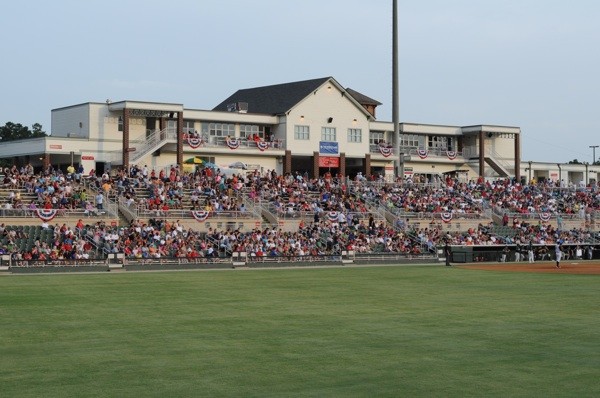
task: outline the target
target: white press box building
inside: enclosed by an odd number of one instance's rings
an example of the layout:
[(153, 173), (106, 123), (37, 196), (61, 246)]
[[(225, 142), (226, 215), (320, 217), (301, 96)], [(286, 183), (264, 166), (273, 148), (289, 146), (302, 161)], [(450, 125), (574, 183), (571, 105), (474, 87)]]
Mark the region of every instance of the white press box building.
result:
[(274, 169), (277, 173), (301, 172), (316, 177), (327, 172), (353, 177), (360, 173), (366, 176), (382, 176), (393, 181), (396, 163), (402, 153), (404, 176), (426, 179), (436, 175), (453, 174), (463, 179), (508, 177), (563, 180), (576, 182), (597, 180), (597, 172), (581, 165), (563, 165), (521, 161), (521, 132), (519, 127), (487, 125), (457, 126), (405, 123), (400, 124), (399, 144), (395, 139), (393, 122), (376, 120), (376, 109), (381, 103), (350, 88), (345, 88), (332, 77), (238, 90), (210, 110), (187, 108), (182, 104), (124, 100), (116, 102), (89, 102), (51, 110), (51, 136), (3, 143), (0, 147), (0, 158), (14, 158), (17, 165), (29, 163), (37, 167), (50, 165), (64, 169), (70, 164), (83, 164), (86, 173), (93, 169), (98, 173), (136, 164), (158, 170), (178, 165), (185, 170), (207, 163), (226, 170), (234, 164), (263, 171)]

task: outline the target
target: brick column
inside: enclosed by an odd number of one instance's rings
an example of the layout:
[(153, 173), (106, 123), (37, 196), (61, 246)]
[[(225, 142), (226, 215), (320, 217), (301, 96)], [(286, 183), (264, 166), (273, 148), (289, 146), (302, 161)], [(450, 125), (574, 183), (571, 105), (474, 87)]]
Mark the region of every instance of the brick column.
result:
[(129, 109), (125, 108), (123, 111), (123, 129), (122, 140), (123, 144), (122, 145), (123, 151), (122, 158), (123, 168), (128, 174), (129, 166), (129, 134), (130, 114)]
[(44, 171), (49, 167), (50, 163), (50, 154), (48, 153), (44, 153), (43, 159), (42, 161), (43, 165), (43, 169)]
[(319, 152), (313, 152), (313, 178), (317, 179), (318, 177), (319, 179)]
[(179, 110), (177, 118), (177, 159), (176, 161), (179, 166), (180, 171), (183, 171), (183, 112)]
[(292, 169), (292, 159), (291, 150), (286, 150), (285, 152), (284, 159), (283, 174), (285, 175), (291, 173)]
[(479, 176), (484, 177), (485, 172), (484, 174), (485, 160), (484, 162), (485, 150), (484, 131), (480, 131), (479, 134)]
[(515, 178), (516, 182), (520, 182), (521, 177), (520, 174), (520, 159), (521, 155), (520, 140), (520, 134), (515, 134), (514, 139), (514, 158)]
[(344, 178), (346, 175), (346, 158), (345, 153), (340, 153), (340, 158), (339, 160), (340, 164), (339, 168), (339, 172)]
[(283, 156), (283, 176), (292, 172), (292, 151), (288, 150), (286, 150), (284, 155)]
[(371, 173), (371, 156), (370, 154), (366, 154), (365, 156), (364, 169), (364, 176), (368, 179), (370, 179)]

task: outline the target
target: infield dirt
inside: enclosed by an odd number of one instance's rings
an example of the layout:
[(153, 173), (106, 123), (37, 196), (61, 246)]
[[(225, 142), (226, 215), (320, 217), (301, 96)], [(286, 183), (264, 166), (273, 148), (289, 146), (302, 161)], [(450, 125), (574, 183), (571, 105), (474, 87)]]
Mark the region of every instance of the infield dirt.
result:
[(518, 272), (547, 273), (572, 274), (577, 274), (600, 275), (600, 262), (596, 261), (564, 261), (560, 263), (561, 268), (557, 268), (555, 262), (520, 263), (504, 263), (456, 265), (457, 268), (487, 270), (499, 271)]

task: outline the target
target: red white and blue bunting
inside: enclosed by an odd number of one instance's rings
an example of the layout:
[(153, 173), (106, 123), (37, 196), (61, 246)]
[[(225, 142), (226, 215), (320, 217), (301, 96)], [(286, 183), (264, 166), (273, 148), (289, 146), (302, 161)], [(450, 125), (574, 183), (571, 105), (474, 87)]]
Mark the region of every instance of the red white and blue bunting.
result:
[(539, 214), (541, 221), (546, 222), (548, 222), (551, 218), (551, 213), (545, 212)]
[(256, 142), (257, 147), (260, 151), (264, 151), (269, 148), (270, 144), (269, 142), (259, 141)]
[(447, 154), (448, 159), (453, 160), (455, 159), (457, 155), (456, 151), (447, 150), (446, 154)]
[(451, 212), (444, 212), (440, 215), (443, 222), (446, 223), (450, 222), (452, 220), (453, 216)]
[(233, 150), (238, 148), (240, 145), (240, 140), (236, 138), (232, 138), (228, 140), (227, 141), (227, 146), (231, 149)]
[(387, 147), (383, 145), (379, 145), (379, 150), (381, 154), (385, 157), (387, 157), (391, 156), (393, 152), (392, 148)]
[(417, 151), (418, 156), (422, 159), (424, 159), (428, 157), (428, 150), (423, 148), (418, 148)]
[(196, 221), (201, 222), (205, 221), (209, 216), (210, 212), (208, 211), (195, 211), (193, 210), (191, 211), (192, 215)]
[(329, 211), (327, 215), (329, 221), (334, 222), (338, 221), (338, 214), (340, 214), (336, 211)]
[(187, 142), (189, 146), (193, 149), (195, 149), (201, 146), (202, 142), (202, 139), (199, 137), (195, 137), (189, 134), (187, 136)]
[(36, 211), (37, 217), (46, 222), (51, 221), (57, 214), (57, 209), (37, 209)]

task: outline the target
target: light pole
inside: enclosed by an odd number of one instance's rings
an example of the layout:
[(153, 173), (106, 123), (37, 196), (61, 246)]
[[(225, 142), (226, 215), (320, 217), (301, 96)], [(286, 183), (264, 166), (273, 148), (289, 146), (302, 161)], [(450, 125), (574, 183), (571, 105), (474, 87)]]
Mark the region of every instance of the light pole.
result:
[(398, 156), (396, 163), (396, 177), (404, 179), (402, 154), (400, 152), (400, 142), (399, 119), (399, 88), (398, 65), (398, 25), (397, 4), (397, 0), (393, 0), (392, 21), (392, 69), (392, 119), (394, 127), (394, 132), (393, 141), (395, 149), (395, 155)]
[(599, 145), (592, 145), (588, 147), (591, 148), (592, 148), (593, 152), (593, 160), (592, 164), (595, 164), (595, 149), (599, 147)]

